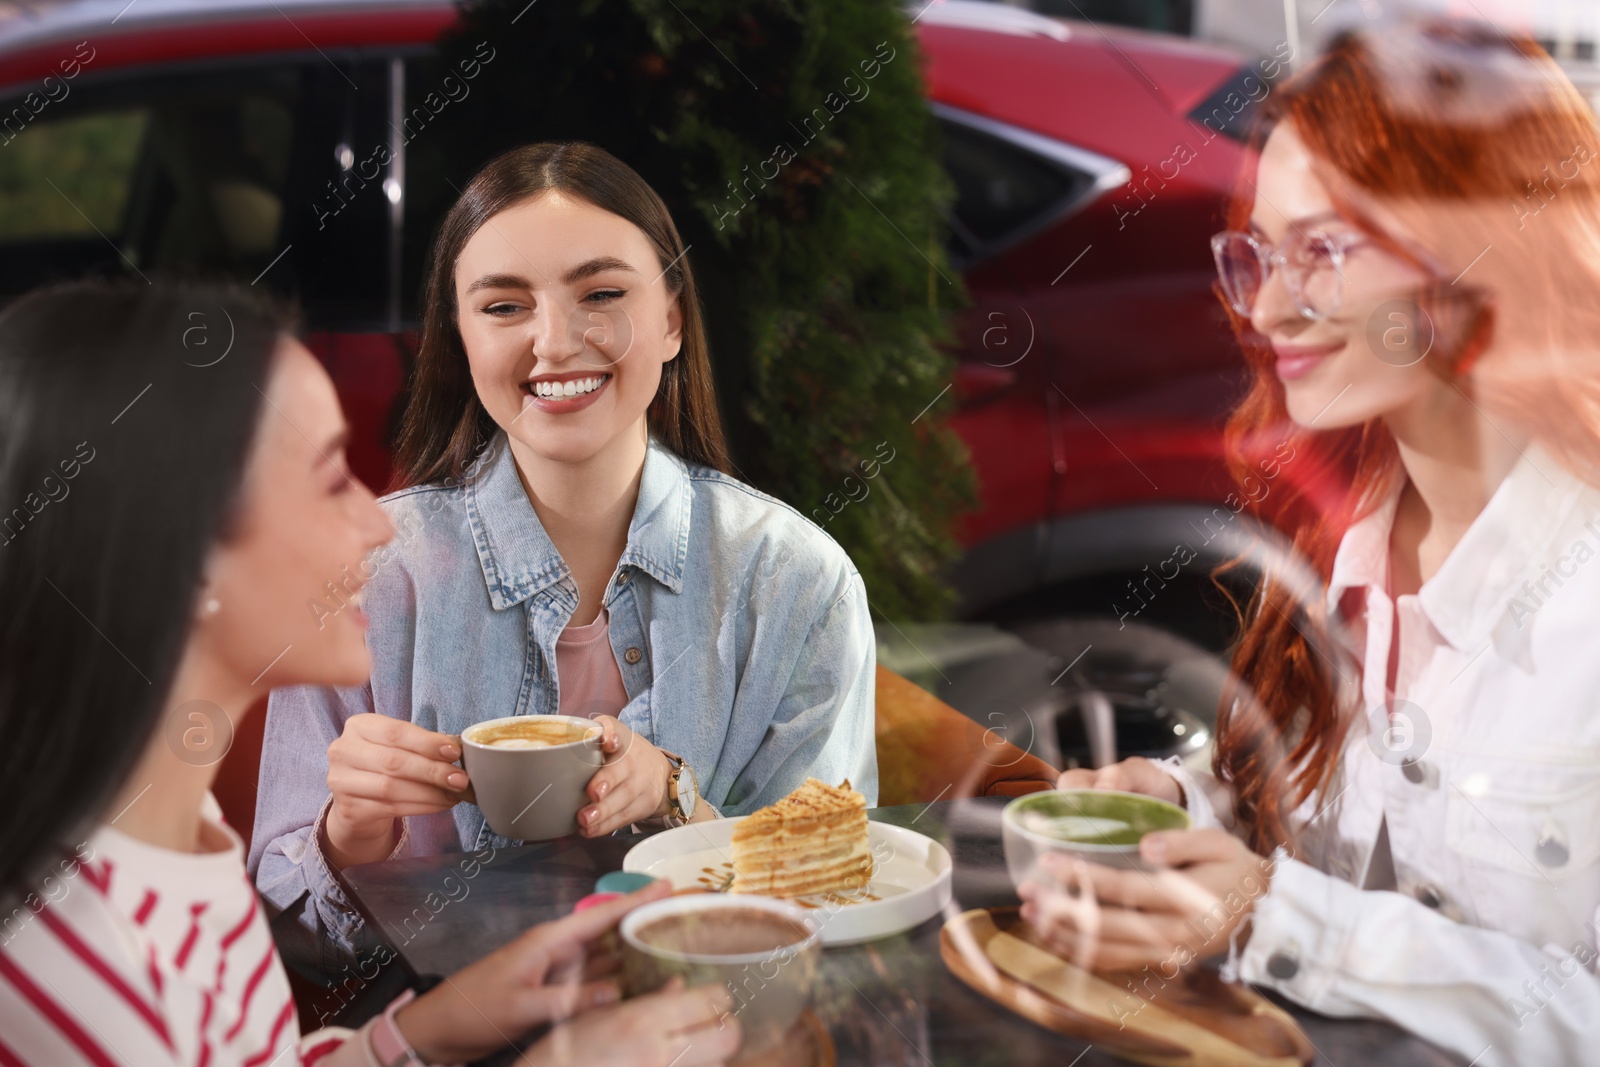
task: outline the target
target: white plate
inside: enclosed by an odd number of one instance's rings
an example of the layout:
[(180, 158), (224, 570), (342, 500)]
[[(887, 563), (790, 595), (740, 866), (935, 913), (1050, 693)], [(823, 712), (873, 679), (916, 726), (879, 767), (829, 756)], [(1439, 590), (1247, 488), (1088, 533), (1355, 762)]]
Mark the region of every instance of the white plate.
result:
[[(799, 902), (815, 907), (811, 917), (819, 925), (824, 945), (845, 945), (886, 937), (912, 928), (940, 913), (951, 898), (952, 858), (938, 841), (911, 830), (886, 823), (869, 822), (869, 846), (874, 857), (874, 873), (863, 900), (847, 903), (810, 898)], [(624, 857), (623, 870), (644, 873), (670, 881), (676, 890), (720, 885), (731, 871), (731, 840), (738, 818), (685, 825), (659, 833), (635, 845)]]

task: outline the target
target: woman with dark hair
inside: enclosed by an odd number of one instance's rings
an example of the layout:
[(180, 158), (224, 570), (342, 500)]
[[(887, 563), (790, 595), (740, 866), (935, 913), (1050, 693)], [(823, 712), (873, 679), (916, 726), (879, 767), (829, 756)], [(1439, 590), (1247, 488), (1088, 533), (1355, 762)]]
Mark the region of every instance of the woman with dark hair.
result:
[(0, 812), (0, 1064), (302, 1064), (449, 1063), (481, 1058), (535, 1027), (571, 1016), (526, 1052), (526, 1064), (724, 1061), (737, 1045), (737, 1027), (719, 1027), (722, 991), (673, 992), (597, 1009), (618, 996), (593, 942), (632, 906), (666, 894), (661, 886), (534, 929), (420, 997), (405, 994), (358, 1033), (331, 1028), (300, 1038), (288, 984), (234, 832), (223, 823), (209, 788), (238, 721), (265, 688), (282, 684), (358, 684), (370, 667), (359, 604), (321, 620), (304, 609), (323, 581), (391, 538), (394, 528), (344, 464), (344, 423), (329, 377), (268, 309), (236, 291), (198, 286), (77, 284), (28, 295), (0, 316), (0, 499), (13, 502), (0, 555)]
[[(1349, 36), (1267, 100), (1258, 170), (1243, 183), (1228, 231), (1213, 239), (1223, 296), (1240, 332), (1253, 378), (1227, 433), (1241, 487), (1278, 474), (1280, 486), (1328, 484), (1308, 473), (1342, 471), (1341, 491), (1322, 494), (1292, 530), (1300, 566), (1268, 575), (1248, 601), (1218, 728), (1214, 778), (1140, 760), (1062, 775), (1062, 786), (1132, 789), (1186, 804), (1198, 829), (1144, 837), (1145, 859), (1174, 868), (1149, 875), (1047, 864), (1023, 892), (1026, 913), (1064, 953), (1085, 950), (1098, 967), (1165, 974), (1229, 946), (1237, 974), (1327, 1015), (1384, 1017), (1478, 1063), (1592, 1063), (1600, 1006), (1595, 920), (1600, 917), (1600, 644), (1594, 625), (1600, 583), (1600, 391), (1600, 133), (1589, 105), (1537, 44), (1484, 25), (1442, 22)], [(1050, 885), (1083, 877), (1093, 892), (1074, 900)], [(1289, 458), (1270, 474), (1262, 467), (1286, 440)]]
[[(400, 536), (374, 563), (365, 597), (375, 669), (370, 685), (278, 691), (271, 699), (251, 867), (263, 894), (281, 915), (280, 939), (303, 933), (304, 954), (330, 972), (370, 937), (342, 889), (337, 871), (351, 864), (511, 843), (490, 833), (458, 760), (460, 732), (475, 722), (512, 715), (559, 713), (598, 719), (607, 759), (590, 783), (578, 826), (590, 838), (643, 822), (674, 824), (747, 812), (782, 798), (809, 777), (849, 782), (875, 803), (874, 640), (863, 582), (842, 549), (800, 514), (729, 476), (690, 258), (660, 197), (627, 165), (590, 144), (548, 142), (513, 150), (486, 165), (443, 220), (432, 252), (418, 365), (399, 443), (400, 489), (382, 501)], [(342, 593), (333, 584), (312, 613), (337, 613)]]

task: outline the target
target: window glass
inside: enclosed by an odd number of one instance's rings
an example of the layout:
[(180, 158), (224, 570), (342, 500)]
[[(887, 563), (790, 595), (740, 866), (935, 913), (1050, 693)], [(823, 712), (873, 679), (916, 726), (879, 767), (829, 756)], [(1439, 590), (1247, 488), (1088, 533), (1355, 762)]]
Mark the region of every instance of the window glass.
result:
[(448, 72), (432, 54), (407, 58), (405, 73), (404, 131), (406, 140), (406, 200), (402, 249), (401, 292), (402, 308), (409, 321), (421, 319), (420, 294), (425, 279), (431, 247), (440, 222), (477, 170), (496, 153), (461, 154), (460, 142), (441, 127), (455, 117), (447, 114), (432, 120), (423, 102), (428, 93), (437, 91)]
[(1221, 84), (1203, 101), (1190, 111), (1189, 119), (1207, 131), (1207, 137), (1220, 133), (1242, 143), (1247, 143), (1256, 127), (1260, 103), (1265, 100), (1275, 82), (1263, 73), (1264, 63), (1251, 63), (1241, 67)]
[[(231, 278), (295, 298), (312, 327), (381, 327), (387, 309), (388, 209), (382, 174), (364, 182), (349, 168), (389, 138), (383, 127), (388, 87), (384, 63), (320, 57), (310, 60), (185, 65), (79, 81), (72, 95), (31, 120), (0, 152), (0, 296), (11, 297), (45, 282), (87, 275), (146, 277), (159, 273)], [(16, 101), (0, 101), (0, 114), (7, 114)]]
[(0, 246), (41, 238), (94, 238), (98, 232), (120, 232), (139, 149), (148, 125), (149, 113), (141, 108), (42, 124), (0, 151)]
[(956, 187), (952, 224), (953, 251), (959, 260), (973, 258), (992, 246), (1022, 233), (1089, 188), (1093, 178), (1041, 157), (994, 136), (953, 121), (941, 120), (945, 166)]

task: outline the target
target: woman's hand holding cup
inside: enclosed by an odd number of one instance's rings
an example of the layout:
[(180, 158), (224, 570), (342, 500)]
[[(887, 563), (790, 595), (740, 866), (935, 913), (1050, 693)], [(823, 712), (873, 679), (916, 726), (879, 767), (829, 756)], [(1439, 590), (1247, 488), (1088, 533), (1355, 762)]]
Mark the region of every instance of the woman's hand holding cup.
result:
[(428, 1062), (464, 1062), (482, 1058), (539, 1025), (560, 1024), (524, 1054), (522, 1065), (590, 1067), (655, 1063), (686, 1067), (726, 1062), (738, 1047), (739, 1030), (727, 991), (719, 986), (689, 990), (673, 989), (619, 1003), (618, 964), (604, 937), (625, 914), (640, 905), (670, 896), (671, 884), (662, 880), (638, 891), (530, 929), (508, 945), (455, 974), (399, 1011), (396, 1018), (409, 1043)]
[(522, 1056), (518, 1067), (718, 1067), (729, 1062), (739, 1050), (741, 1034), (738, 1019), (731, 1013), (732, 999), (723, 985), (682, 989), (680, 979), (668, 988), (582, 1014), (555, 1028)]
[(667, 785), (673, 767), (662, 751), (612, 715), (598, 715), (592, 720), (602, 728), (601, 747), (605, 763), (589, 782), (586, 791), (591, 804), (578, 813), (580, 831), (584, 837), (598, 837), (638, 821), (663, 815), (667, 812)]
[(1117, 763), (1098, 769), (1076, 769), (1063, 772), (1058, 779), (1057, 788), (1063, 790), (1095, 789), (1112, 790), (1152, 796), (1181, 807), (1185, 806), (1185, 798), (1176, 780), (1144, 757), (1130, 757)]
[(342, 733), (328, 748), (328, 786), (333, 797), (324, 825), (328, 857), (338, 868), (386, 859), (398, 839), (397, 819), (448, 810), (461, 801), (472, 799), (468, 777), (453, 761), (461, 757), (460, 739), (385, 715), (369, 713), (350, 716)]

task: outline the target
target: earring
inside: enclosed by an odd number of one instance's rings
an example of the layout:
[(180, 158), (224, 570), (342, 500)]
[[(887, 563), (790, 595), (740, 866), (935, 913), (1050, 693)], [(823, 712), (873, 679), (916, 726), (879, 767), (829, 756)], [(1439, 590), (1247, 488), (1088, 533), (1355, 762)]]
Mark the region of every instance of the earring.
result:
[(221, 605), (219, 600), (214, 597), (210, 597), (205, 600), (202, 609), (204, 614), (209, 617), (215, 615), (220, 611)]

